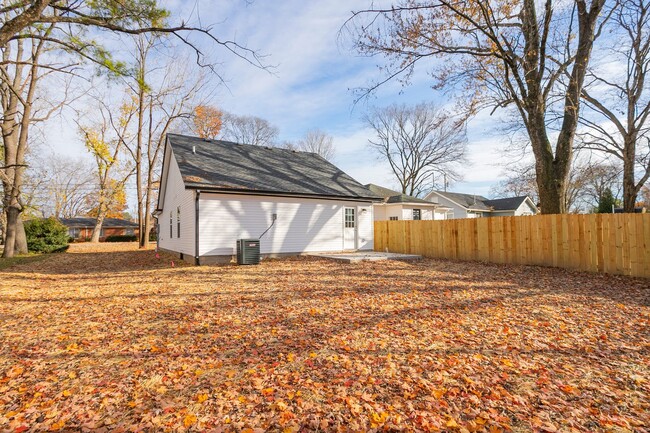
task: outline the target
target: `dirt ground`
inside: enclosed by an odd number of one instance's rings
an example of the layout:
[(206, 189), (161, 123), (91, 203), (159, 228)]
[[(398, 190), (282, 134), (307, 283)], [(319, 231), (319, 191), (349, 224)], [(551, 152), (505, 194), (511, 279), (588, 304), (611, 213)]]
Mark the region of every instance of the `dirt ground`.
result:
[(443, 431), (460, 432), (589, 431), (642, 432), (650, 430), (650, 281), (553, 269), (432, 260), (343, 264), (311, 258), (271, 260), (256, 266), (188, 266), (151, 250), (140, 251), (131, 244), (81, 245), (39, 261), (0, 270), (0, 431), (285, 431)]

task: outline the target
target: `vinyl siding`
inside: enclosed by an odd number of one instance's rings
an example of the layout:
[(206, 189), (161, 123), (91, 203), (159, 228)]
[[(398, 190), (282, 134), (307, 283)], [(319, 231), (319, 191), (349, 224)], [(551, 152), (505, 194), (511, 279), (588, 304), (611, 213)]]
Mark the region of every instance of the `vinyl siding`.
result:
[(201, 256), (210, 256), (233, 255), (236, 251), (236, 240), (242, 238), (257, 238), (272, 224), (272, 214), (277, 214), (276, 222), (261, 239), (261, 254), (331, 251), (343, 250), (343, 208), (348, 207), (357, 207), (358, 235), (358, 249), (373, 250), (373, 212), (371, 203), (280, 197), (271, 197), (209, 193), (201, 192), (199, 226), (200, 236), (199, 247)]
[(528, 200), (524, 200), (522, 203), (515, 212), (515, 216), (531, 215), (535, 215), (537, 212), (537, 210), (532, 208), (533, 207), (529, 204)]
[(421, 220), (433, 220), (433, 209), (426, 207), (410, 206), (402, 205), (402, 218), (399, 219), (408, 220), (413, 220), (413, 209), (421, 209)]
[[(169, 164), (167, 182), (164, 200), (164, 207), (161, 214), (158, 219), (160, 226), (158, 243), (161, 248), (185, 254), (190, 256), (194, 256), (195, 252), (194, 244), (195, 234), (194, 226), (195, 222), (194, 195), (194, 191), (185, 189), (178, 165), (175, 158), (172, 153), (169, 158)], [(180, 205), (180, 210), (181, 230), (180, 237), (178, 236), (177, 209)], [(170, 211), (172, 215), (172, 236), (170, 239)], [(171, 153), (171, 148), (167, 150)]]

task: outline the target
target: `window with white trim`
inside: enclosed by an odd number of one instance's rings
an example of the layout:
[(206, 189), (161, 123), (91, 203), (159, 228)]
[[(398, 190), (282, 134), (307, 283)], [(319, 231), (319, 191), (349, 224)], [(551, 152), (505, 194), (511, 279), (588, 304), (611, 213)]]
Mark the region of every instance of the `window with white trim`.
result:
[(174, 212), (170, 211), (169, 216), (169, 229), (170, 239), (173, 238), (173, 213)]
[(412, 219), (415, 220), (421, 220), (421, 209), (413, 209), (412, 212)]
[(181, 228), (181, 211), (180, 207), (181, 206), (177, 207), (177, 238), (180, 238)]
[(355, 209), (353, 208), (345, 208), (345, 228), (354, 228), (355, 226)]

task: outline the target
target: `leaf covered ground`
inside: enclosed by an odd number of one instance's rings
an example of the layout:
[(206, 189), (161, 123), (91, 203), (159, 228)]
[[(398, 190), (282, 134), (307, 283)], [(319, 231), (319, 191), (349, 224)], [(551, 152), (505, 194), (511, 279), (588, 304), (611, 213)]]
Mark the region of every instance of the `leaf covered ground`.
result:
[(253, 267), (171, 265), (171, 257), (118, 244), (96, 247), (84, 245), (37, 262), (12, 267), (0, 272), (0, 431), (228, 431), (249, 432), (348, 431), (553, 432), (592, 431), (641, 432), (650, 430), (650, 283), (646, 280), (576, 273), (563, 270), (427, 260), (412, 263), (388, 262), (341, 264), (308, 258), (268, 261)]

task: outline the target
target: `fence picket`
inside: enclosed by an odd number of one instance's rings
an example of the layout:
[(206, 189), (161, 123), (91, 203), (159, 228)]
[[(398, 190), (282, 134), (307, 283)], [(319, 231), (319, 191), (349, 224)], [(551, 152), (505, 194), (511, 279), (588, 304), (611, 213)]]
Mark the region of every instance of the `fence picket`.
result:
[(650, 277), (650, 214), (639, 215), (631, 214), (600, 214), (596, 215), (546, 215), (523, 217), (470, 218), (462, 220), (412, 221), (375, 221), (375, 250), (418, 254), (431, 257), (504, 263), (532, 264), (577, 269), (586, 271)]

